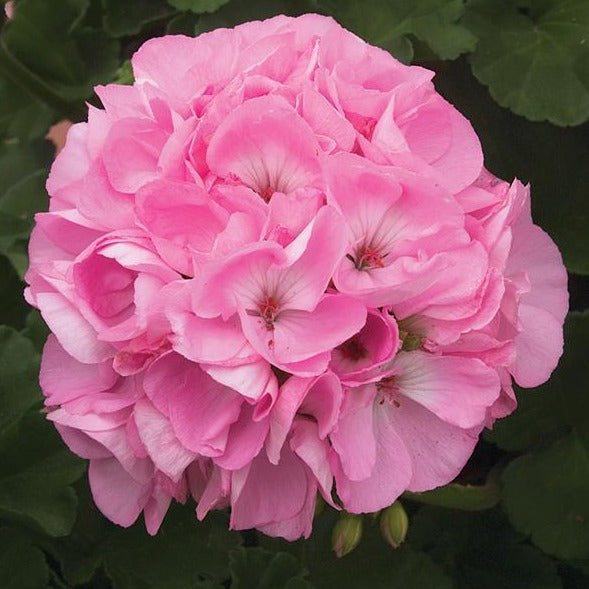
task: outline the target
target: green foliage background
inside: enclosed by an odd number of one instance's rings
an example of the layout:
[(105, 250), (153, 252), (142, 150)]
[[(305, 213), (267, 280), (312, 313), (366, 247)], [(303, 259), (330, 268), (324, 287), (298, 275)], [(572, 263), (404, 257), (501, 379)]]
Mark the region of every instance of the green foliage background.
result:
[[(7, 589), (79, 588), (154, 589), (299, 589), (315, 587), (433, 589), (585, 589), (589, 587), (589, 390), (584, 370), (589, 343), (589, 150), (589, 8), (587, 0), (212, 0), (17, 0), (13, 21), (3, 20), (0, 32), (0, 476), (0, 587)], [(35, 213), (48, 206), (44, 185), (54, 148), (44, 138), (50, 125), (62, 119), (84, 120), (86, 101), (99, 105), (92, 86), (113, 81), (131, 82), (128, 59), (145, 39), (167, 33), (197, 34), (214, 28), (282, 13), (295, 15), (310, 11), (329, 14), (370, 42), (391, 51), (397, 58), (435, 69), (437, 88), (471, 120), (481, 139), (488, 169), (507, 180), (516, 176), (532, 184), (534, 218), (558, 243), (570, 274), (571, 310), (566, 325), (566, 353), (551, 381), (535, 390), (518, 393), (520, 408), (485, 435), (457, 483), (426, 494), (408, 494), (402, 499), (410, 520), (407, 542), (394, 551), (381, 537), (377, 517), (365, 516), (363, 538), (356, 550), (339, 560), (331, 552), (331, 530), (339, 515), (327, 509), (317, 516), (312, 539), (291, 544), (254, 533), (229, 533), (226, 513), (216, 513), (197, 524), (192, 506), (172, 508), (156, 538), (148, 537), (141, 522), (126, 531), (107, 522), (93, 507), (87, 486), (84, 463), (68, 451), (44, 416), (36, 375), (46, 330), (38, 314), (24, 304), (22, 277), (27, 265), (26, 245)]]

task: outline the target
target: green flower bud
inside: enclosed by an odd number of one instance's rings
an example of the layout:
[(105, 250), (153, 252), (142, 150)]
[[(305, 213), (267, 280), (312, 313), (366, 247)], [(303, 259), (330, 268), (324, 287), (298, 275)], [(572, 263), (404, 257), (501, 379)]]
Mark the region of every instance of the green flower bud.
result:
[(384, 538), (393, 548), (398, 548), (404, 542), (408, 528), (408, 517), (405, 510), (400, 502), (398, 500), (382, 512), (380, 523), (381, 531)]
[(357, 547), (362, 537), (362, 517), (358, 515), (344, 513), (337, 522), (334, 527), (332, 533), (332, 548), (339, 559), (349, 553)]

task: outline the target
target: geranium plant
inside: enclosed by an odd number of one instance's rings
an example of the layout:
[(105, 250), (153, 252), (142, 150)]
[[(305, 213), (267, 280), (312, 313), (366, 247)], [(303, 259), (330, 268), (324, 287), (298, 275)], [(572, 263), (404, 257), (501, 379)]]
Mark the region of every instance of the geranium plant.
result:
[[(569, 479), (561, 473), (582, 472), (585, 424), (581, 390), (563, 398), (554, 384), (543, 393), (515, 391), (545, 384), (563, 352), (563, 323), (570, 304), (565, 266), (555, 242), (532, 220), (536, 188), (525, 164), (500, 165), (508, 142), (495, 151), (492, 140), (505, 128), (533, 151), (543, 133), (573, 143), (572, 133), (530, 124), (497, 108), (469, 76), (464, 62), (440, 62), (470, 51), (477, 76), (493, 14), (487, 2), (414, 4), (407, 13), (393, 3), (369, 3), (363, 16), (352, 3), (291, 6), (297, 17), (247, 11), (239, 2), (68, 3), (60, 16), (39, 0), (21, 0), (7, 7), (0, 62), (7, 98), (27, 91), (4, 124), (7, 189), (0, 202), (7, 227), (1, 246), (14, 287), (23, 275), (26, 301), (37, 308), (23, 325), (24, 303), (18, 302), (3, 334), (2, 369), (9, 384), (0, 449), (23, 445), (24, 462), (9, 466), (0, 484), (0, 509), (7, 517), (0, 540), (35, 562), (30, 578), (70, 586), (106, 582), (118, 587), (246, 585), (320, 585), (348, 583), (359, 569), (374, 587), (396, 582), (418, 587), (492, 585), (494, 577), (482, 571), (482, 554), (514, 554), (513, 580), (530, 568), (530, 582), (557, 587), (581, 578), (589, 541), (583, 536), (585, 478)], [(26, 260), (22, 253), (43, 186), (50, 152), (33, 139), (64, 115), (74, 122), (47, 178), (48, 210), (36, 213)], [(543, 25), (571, 16), (546, 4), (542, 10), (521, 5), (513, 22)], [(517, 113), (570, 125), (559, 101), (546, 99), (543, 109), (514, 108)], [(38, 28), (56, 52), (31, 59), (25, 34)], [(586, 264), (569, 238), (562, 243), (565, 262), (582, 273)], [(586, 337), (585, 314), (570, 318), (567, 338)], [(575, 352), (567, 352), (555, 384), (570, 378)], [(44, 402), (36, 390), (35, 348), (42, 351), (39, 380)], [(573, 498), (560, 512), (552, 505), (560, 490)], [(582, 280), (574, 275), (569, 284), (577, 307)], [(369, 24), (368, 16), (380, 15), (399, 25)], [(338, 20), (380, 46), (371, 45), (339, 24)], [(341, 562), (320, 556), (332, 546)], [(566, 560), (557, 569), (543, 552)], [(19, 166), (32, 166), (32, 174), (19, 179)], [(67, 20), (70, 32), (62, 39), (58, 29)], [(517, 458), (503, 451), (537, 451)], [(486, 112), (501, 122), (489, 128)], [(120, 67), (120, 48), (131, 60)], [(85, 110), (79, 101), (96, 92)], [(539, 520), (534, 505), (546, 506)]]

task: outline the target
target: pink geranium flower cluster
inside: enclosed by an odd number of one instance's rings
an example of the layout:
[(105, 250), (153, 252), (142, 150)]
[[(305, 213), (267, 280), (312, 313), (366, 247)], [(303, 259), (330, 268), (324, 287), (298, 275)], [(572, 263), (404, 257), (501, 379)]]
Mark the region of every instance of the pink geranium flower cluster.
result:
[(281, 16), (191, 38), (177, 35), (150, 40), (132, 58), (136, 83), (96, 88), (105, 110), (89, 107), (88, 122), (74, 125), (49, 177), (50, 211), (38, 215), (31, 241), (27, 296), (53, 330), (43, 353), (41, 383), (51, 419), (72, 451), (90, 460), (89, 479), (96, 504), (112, 521), (127, 527), (144, 511), (148, 531), (155, 534), (172, 499), (196, 498), (198, 517), (230, 505), (232, 529), (254, 528), (290, 539), (309, 535), (318, 492), (330, 504), (359, 514), (387, 507), (405, 490), (424, 491), (452, 481), (468, 459), (483, 428), (515, 408), (511, 377), (524, 387), (546, 381), (562, 352), (562, 322), (567, 309), (566, 274), (556, 245), (531, 220), (528, 187), (499, 181), (484, 169), (480, 144), (469, 122), (434, 90), (431, 71), (399, 63), (386, 52), (370, 46), (326, 17), (308, 15), (294, 19)]

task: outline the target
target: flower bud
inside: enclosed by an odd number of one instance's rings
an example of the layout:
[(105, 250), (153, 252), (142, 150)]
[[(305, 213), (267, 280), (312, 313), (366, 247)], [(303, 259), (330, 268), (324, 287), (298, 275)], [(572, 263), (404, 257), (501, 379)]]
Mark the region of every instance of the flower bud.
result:
[(397, 548), (404, 542), (408, 528), (408, 517), (405, 510), (400, 502), (398, 500), (382, 512), (380, 523), (381, 531), (384, 538), (393, 548)]
[(335, 525), (332, 532), (332, 548), (339, 559), (349, 553), (356, 548), (360, 541), (362, 536), (362, 517), (358, 515), (344, 513)]

